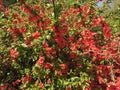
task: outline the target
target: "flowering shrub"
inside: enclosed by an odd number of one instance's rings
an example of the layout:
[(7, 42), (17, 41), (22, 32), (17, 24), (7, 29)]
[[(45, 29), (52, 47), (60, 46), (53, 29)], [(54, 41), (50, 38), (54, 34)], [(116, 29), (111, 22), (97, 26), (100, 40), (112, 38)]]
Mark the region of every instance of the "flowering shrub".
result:
[(72, 6), (68, 8), (60, 7), (58, 6), (62, 4), (57, 4), (50, 2), (45, 7), (44, 3), (35, 1), (31, 2), (32, 3), (22, 0), (21, 0), (13, 6), (8, 9), (5, 8), (1, 3), (0, 6), (3, 7), (1, 14), (0, 13), (1, 20), (0, 25), (1, 23), (0, 30), (1, 34), (0, 37), (1, 41), (0, 42), (0, 85), (1, 83), (0, 89), (3, 90), (7, 89), (10, 90), (24, 89), (27, 90), (31, 89), (36, 90), (105, 90), (120, 90), (120, 61), (120, 57), (119, 53), (120, 49), (120, 37), (113, 37), (108, 23), (103, 16), (98, 16), (93, 6), (90, 4), (84, 5), (86, 6), (76, 7)]

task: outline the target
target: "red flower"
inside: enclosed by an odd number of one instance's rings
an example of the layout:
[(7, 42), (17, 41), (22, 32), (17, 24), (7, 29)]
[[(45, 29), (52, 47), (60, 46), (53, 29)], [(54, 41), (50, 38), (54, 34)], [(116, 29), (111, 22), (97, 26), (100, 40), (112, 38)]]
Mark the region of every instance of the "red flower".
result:
[(111, 81), (106, 89), (107, 90), (116, 90), (116, 86), (115, 83), (112, 82)]
[(18, 79), (17, 79), (15, 82), (15, 84), (18, 84), (22, 81)]
[(76, 45), (72, 44), (70, 47), (70, 48), (72, 51), (76, 51), (77, 50)]
[(58, 77), (62, 75), (62, 70), (55, 70), (56, 74), (56, 77)]
[(45, 63), (44, 66), (45, 69), (52, 69), (52, 65), (49, 63)]
[(10, 50), (10, 57), (13, 59), (17, 58), (19, 56), (19, 52), (17, 50), (11, 49)]
[(84, 90), (92, 90), (90, 86), (86, 87), (86, 89)]
[(22, 77), (22, 82), (30, 82), (32, 79), (30, 75), (29, 74), (25, 74), (27, 75), (23, 78)]
[(24, 10), (26, 13), (30, 13), (31, 15), (32, 11), (32, 10), (30, 6), (28, 5), (26, 5), (24, 9)]
[(33, 33), (32, 36), (34, 39), (38, 39), (40, 36), (40, 32), (37, 31)]
[(4, 86), (0, 86), (0, 90), (5, 90), (7, 88)]
[(43, 43), (43, 48), (48, 48), (49, 47), (48, 43), (44, 42), (46, 43)]
[(116, 86), (120, 88), (120, 77), (117, 77), (117, 79)]
[(54, 49), (52, 52), (53, 57), (54, 56), (56, 56), (56, 51)]
[(39, 21), (38, 24), (39, 27), (42, 27), (43, 25), (43, 23)]
[(60, 64), (61, 69), (64, 69), (62, 70), (68, 69), (68, 66), (67, 65), (63, 63), (64, 64)]
[(0, 1), (0, 6), (2, 6), (2, 1)]
[(36, 64), (38, 65), (42, 65), (43, 64), (45, 59), (43, 58), (45, 57), (41, 57), (37, 60)]
[(16, 13), (14, 13), (13, 16), (14, 18), (18, 18), (19, 15)]
[(100, 26), (103, 20), (103, 17), (102, 16), (98, 18), (95, 16), (93, 17), (92, 26), (97, 27), (95, 26)]
[(48, 47), (44, 49), (46, 49), (46, 54), (49, 54), (53, 51), (52, 48)]
[(40, 88), (44, 88), (44, 85), (41, 81), (39, 84)]
[(15, 28), (11, 28), (9, 31), (16, 36), (17, 36), (21, 33), (20, 32), (19, 30)]
[(20, 6), (20, 10), (24, 10), (26, 8), (24, 6)]
[(89, 5), (85, 5), (87, 6), (84, 6), (81, 8), (83, 12), (85, 12), (89, 9)]
[(72, 90), (72, 88), (70, 87), (66, 87), (66, 89), (64, 90)]
[(18, 16), (18, 21), (19, 23), (24, 21), (23, 20), (23, 19), (19, 17)]
[(55, 39), (57, 43), (58, 47), (63, 48), (66, 46), (66, 41), (61, 37), (56, 37)]
[(22, 81), (18, 79), (17, 79), (16, 81), (12, 83), (14, 87), (15, 86), (17, 85)]
[(5, 7), (3, 5), (2, 1), (0, 0), (0, 6), (1, 10), (5, 11)]
[(30, 17), (29, 15), (29, 20), (30, 22), (34, 22), (38, 21), (40, 17), (36, 15), (31, 15)]
[(104, 22), (102, 27), (103, 29), (104, 38), (107, 39), (111, 38), (112, 34), (111, 35), (111, 31), (107, 22)]
[(51, 21), (48, 19), (44, 22), (43, 27), (44, 25), (44, 30), (45, 30), (49, 29), (47, 28), (48, 26), (48, 24), (49, 26)]
[(104, 83), (104, 79), (100, 76), (97, 76), (99, 84), (100, 84)]
[(48, 78), (47, 83), (51, 84), (53, 82), (49, 79)]
[(77, 56), (77, 54), (76, 53), (70, 52), (69, 56), (70, 54), (70, 58), (76, 58)]
[(27, 38), (25, 42), (26, 44), (26, 45), (30, 46), (31, 44), (31, 39), (29, 38)]
[(27, 32), (26, 28), (22, 27), (20, 30), (21, 33), (26, 33)]

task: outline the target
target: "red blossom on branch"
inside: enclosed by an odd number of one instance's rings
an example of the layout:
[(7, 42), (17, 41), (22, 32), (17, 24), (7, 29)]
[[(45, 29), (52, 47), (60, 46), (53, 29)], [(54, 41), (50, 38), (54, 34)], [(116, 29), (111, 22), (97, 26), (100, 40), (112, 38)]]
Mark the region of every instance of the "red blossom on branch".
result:
[(33, 33), (32, 34), (33, 39), (38, 39), (40, 37), (40, 33), (41, 32), (37, 31)]
[(36, 64), (38, 65), (42, 65), (44, 63), (45, 59), (44, 57), (40, 57), (37, 61)]
[(29, 82), (33, 79), (32, 78), (29, 74), (26, 74), (26, 76), (22, 78), (22, 82), (24, 83), (25, 82)]
[(18, 57), (19, 56), (19, 52), (17, 50), (11, 49), (10, 50), (10, 58), (14, 59)]

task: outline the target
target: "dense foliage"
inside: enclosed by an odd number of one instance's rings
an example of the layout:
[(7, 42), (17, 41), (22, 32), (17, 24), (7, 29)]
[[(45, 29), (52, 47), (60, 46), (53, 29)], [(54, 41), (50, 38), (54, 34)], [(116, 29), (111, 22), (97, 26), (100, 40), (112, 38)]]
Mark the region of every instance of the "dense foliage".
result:
[(0, 5), (1, 9), (0, 16), (1, 21), (0, 22), (0, 90), (6, 90), (4, 89), (11, 90), (120, 90), (120, 40), (119, 35), (114, 32), (114, 35), (108, 22), (106, 18), (98, 13), (95, 6), (94, 7), (95, 2), (84, 3), (80, 5), (75, 2), (67, 6), (65, 3), (69, 3), (62, 0), (59, 2), (53, 0), (49, 0), (45, 2), (41, 0), (18, 0), (20, 1), (13, 4), (6, 8), (0, 0)]

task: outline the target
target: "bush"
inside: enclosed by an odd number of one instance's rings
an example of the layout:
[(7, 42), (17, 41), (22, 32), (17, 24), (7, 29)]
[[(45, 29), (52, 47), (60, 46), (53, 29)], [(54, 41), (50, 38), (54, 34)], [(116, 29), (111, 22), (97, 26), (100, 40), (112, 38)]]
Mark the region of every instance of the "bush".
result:
[(83, 6), (79, 6), (75, 7), (74, 5), (69, 7), (64, 8), (63, 3), (49, 2), (44, 3), (36, 0), (30, 2), (22, 0), (11, 6), (7, 9), (1, 4), (3, 12), (1, 12), (0, 16), (1, 20), (0, 25), (0, 33), (1, 31), (0, 40), (0, 85), (1, 83), (0, 89), (5, 90), (3, 89), (14, 90), (20, 89), (31, 90), (102, 90), (106, 89), (107, 90), (111, 90), (115, 89), (116, 90), (120, 88), (119, 79), (120, 71), (119, 67), (120, 67), (119, 63), (120, 58), (119, 51), (119, 37), (113, 37), (108, 23), (103, 16), (99, 16), (95, 10), (94, 6), (90, 3)]

